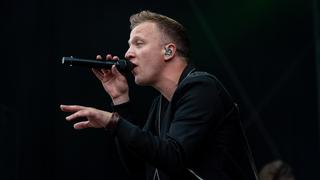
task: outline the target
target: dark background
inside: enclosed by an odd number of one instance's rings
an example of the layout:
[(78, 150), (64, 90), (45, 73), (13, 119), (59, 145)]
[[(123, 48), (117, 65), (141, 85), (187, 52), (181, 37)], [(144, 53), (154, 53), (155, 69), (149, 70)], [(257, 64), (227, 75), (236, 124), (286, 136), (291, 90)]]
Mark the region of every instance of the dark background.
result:
[[(129, 0), (105, 1), (99, 0), (1, 0), (0, 5), (1, 80), (0, 105), (0, 180), (69, 179), (85, 180), (94, 179), (128, 179), (119, 163), (112, 141), (103, 130), (91, 129), (79, 131), (74, 130), (71, 123), (64, 122), (65, 113), (60, 112), (59, 104), (77, 104), (110, 110), (110, 100), (99, 82), (87, 68), (67, 68), (60, 64), (62, 56), (72, 56), (95, 59), (96, 54), (112, 53), (124, 57), (130, 32), (128, 19), (131, 14), (147, 9), (170, 16), (185, 25), (191, 38), (193, 50), (192, 55), (193, 60), (198, 67), (215, 75), (224, 83), (240, 106), (241, 113), (257, 165), (259, 171), (265, 163), (280, 159), (291, 165), (296, 179), (319, 179), (319, 146), (320, 142), (318, 93), (319, 89), (320, 45), (319, 13), (320, 7), (316, 0), (241, 0), (209, 1)], [(139, 117), (144, 118), (152, 99), (157, 93), (149, 87), (137, 87), (130, 79), (132, 99), (137, 104), (136, 111)]]

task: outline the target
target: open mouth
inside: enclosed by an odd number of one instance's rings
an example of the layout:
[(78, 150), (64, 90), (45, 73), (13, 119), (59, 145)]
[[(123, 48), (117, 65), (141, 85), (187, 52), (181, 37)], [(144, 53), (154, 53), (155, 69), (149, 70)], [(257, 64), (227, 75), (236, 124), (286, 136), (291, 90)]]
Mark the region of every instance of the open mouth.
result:
[(137, 68), (137, 65), (133, 63), (132, 64), (132, 68), (133, 70), (136, 66)]
[(131, 72), (134, 74), (135, 74), (134, 69), (138, 66), (136, 64), (132, 63), (131, 62), (132, 66)]

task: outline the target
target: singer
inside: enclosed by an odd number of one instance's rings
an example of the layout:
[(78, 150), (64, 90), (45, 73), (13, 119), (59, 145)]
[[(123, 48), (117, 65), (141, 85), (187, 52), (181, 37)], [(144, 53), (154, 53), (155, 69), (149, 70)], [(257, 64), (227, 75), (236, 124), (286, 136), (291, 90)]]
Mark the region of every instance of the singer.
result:
[[(113, 112), (103, 111), (95, 108), (76, 105), (60, 105), (61, 110), (71, 114), (66, 117), (67, 121), (81, 120), (73, 125), (75, 129), (94, 128), (105, 128), (114, 136), (120, 156), (121, 161), (131, 179), (166, 180), (170, 179), (183, 180), (199, 179), (214, 180), (243, 180), (254, 179), (245, 149), (237, 107), (229, 94), (220, 82), (211, 74), (197, 70), (190, 62), (190, 50), (189, 41), (184, 27), (176, 21), (166, 16), (148, 11), (143, 11), (130, 16), (131, 30), (128, 49), (124, 57), (135, 66), (131, 71), (137, 85), (154, 87), (160, 94), (153, 102), (146, 123), (142, 128), (138, 125), (139, 120), (135, 119), (130, 109), (132, 105), (130, 101), (128, 84), (126, 78), (117, 69), (114, 64), (111, 68), (93, 69), (93, 73), (101, 82), (106, 92), (111, 96), (113, 103)], [(118, 57), (108, 54), (105, 59), (118, 61)], [(97, 59), (103, 59), (98, 54)]]

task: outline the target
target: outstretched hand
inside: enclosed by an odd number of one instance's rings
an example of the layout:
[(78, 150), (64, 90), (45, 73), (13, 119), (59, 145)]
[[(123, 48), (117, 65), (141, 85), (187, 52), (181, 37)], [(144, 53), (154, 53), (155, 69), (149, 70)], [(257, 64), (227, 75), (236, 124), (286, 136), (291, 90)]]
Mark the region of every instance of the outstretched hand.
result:
[(65, 118), (68, 121), (80, 120), (84, 118), (84, 120), (80, 122), (75, 123), (74, 126), (75, 129), (96, 128), (104, 128), (113, 125), (115, 120), (112, 119), (112, 113), (105, 111), (104, 111), (90, 107), (81, 106), (77, 105), (60, 105), (61, 110), (65, 112), (68, 112), (73, 113)]

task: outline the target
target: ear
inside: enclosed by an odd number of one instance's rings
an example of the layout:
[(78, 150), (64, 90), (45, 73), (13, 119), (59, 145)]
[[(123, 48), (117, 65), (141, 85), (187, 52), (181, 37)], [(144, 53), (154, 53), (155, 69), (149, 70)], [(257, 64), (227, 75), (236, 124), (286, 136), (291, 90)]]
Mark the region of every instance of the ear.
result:
[(176, 45), (172, 43), (167, 44), (164, 48), (164, 60), (167, 61), (171, 60), (175, 55), (176, 51)]

